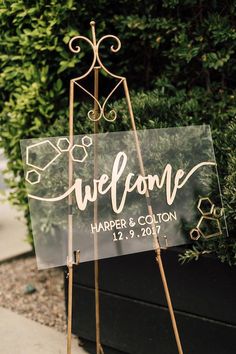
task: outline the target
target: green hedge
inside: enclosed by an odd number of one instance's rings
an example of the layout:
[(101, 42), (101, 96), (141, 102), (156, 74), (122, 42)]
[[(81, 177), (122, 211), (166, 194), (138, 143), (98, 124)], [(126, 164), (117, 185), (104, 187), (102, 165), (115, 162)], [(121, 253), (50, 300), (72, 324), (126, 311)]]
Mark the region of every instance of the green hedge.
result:
[[(121, 51), (115, 55), (106, 50), (101, 51), (104, 63), (115, 72), (127, 76), (132, 93), (132, 100), (138, 127), (156, 127), (207, 123), (211, 124), (227, 214), (230, 238), (195, 244), (194, 249), (187, 251), (182, 260), (198, 258), (201, 253), (215, 252), (222, 261), (226, 261), (230, 264), (236, 264), (235, 220), (236, 216), (236, 159), (235, 155), (236, 147), (235, 137), (236, 133), (236, 92), (235, 87), (236, 61), (235, 57), (236, 43), (236, 1), (224, 2), (220, 1), (170, 0), (161, 1), (141, 0), (131, 1), (126, 0), (113, 2), (108, 0), (82, 2), (70, 0), (62, 2), (57, 0), (22, 1), (6, 0), (0, 4), (0, 28), (1, 36), (0, 65), (1, 147), (3, 147), (8, 158), (8, 172), (12, 173), (8, 179), (8, 183), (12, 190), (10, 200), (24, 209), (29, 228), (29, 235), (31, 239), (29, 214), (21, 160), (19, 139), (49, 135), (61, 135), (67, 132), (69, 80), (85, 71), (91, 57), (88, 47), (84, 46), (82, 51), (77, 55), (70, 52), (67, 45), (70, 38), (77, 34), (90, 35), (89, 23), (92, 18), (97, 21), (97, 37), (108, 33), (117, 34), (123, 43)], [(81, 119), (77, 123), (77, 131), (82, 132), (90, 128), (85, 118), (86, 103), (78, 107)], [(120, 100), (115, 104), (124, 118), (118, 129), (127, 129), (124, 101)]]

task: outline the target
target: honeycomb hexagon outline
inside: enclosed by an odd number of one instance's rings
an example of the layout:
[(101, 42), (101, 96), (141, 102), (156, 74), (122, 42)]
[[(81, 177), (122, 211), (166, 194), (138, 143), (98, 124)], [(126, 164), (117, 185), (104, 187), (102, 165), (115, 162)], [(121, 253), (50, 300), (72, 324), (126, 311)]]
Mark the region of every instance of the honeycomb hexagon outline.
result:
[[(197, 241), (200, 237), (201, 235), (199, 229), (195, 228), (191, 230), (190, 233), (190, 238), (195, 241)], [(195, 233), (197, 233), (197, 236), (196, 237), (192, 235)]]
[(219, 207), (215, 207), (213, 213), (214, 217), (217, 218), (221, 218), (224, 214), (224, 209)]
[[(57, 142), (57, 147), (61, 152), (65, 152), (70, 150), (71, 146), (71, 144), (69, 140), (67, 139), (69, 138), (59, 138)], [(68, 144), (68, 147), (65, 149), (60, 148), (60, 146), (59, 146), (61, 141), (63, 140), (66, 140)]]
[[(92, 144), (92, 138), (88, 136), (84, 136), (82, 139), (82, 144), (87, 147), (91, 146)], [(89, 140), (89, 143), (86, 143), (83, 141), (88, 140)]]
[[(216, 219), (216, 218), (203, 215), (200, 219), (197, 225), (197, 229), (198, 229), (203, 238), (208, 239), (212, 237), (219, 236), (223, 235), (222, 234), (221, 226), (220, 225), (219, 219)], [(211, 234), (209, 235), (205, 235), (201, 229), (201, 227), (200, 229), (201, 223), (205, 220), (211, 220), (216, 222), (217, 226), (219, 231)]]
[[(36, 184), (40, 182), (41, 176), (39, 172), (34, 169), (33, 169), (29, 171), (27, 171), (26, 176), (25, 178), (27, 182), (31, 184), (31, 185)], [(38, 175), (38, 179), (36, 181), (32, 182), (29, 178), (29, 174), (33, 173), (33, 172)]]
[[(82, 145), (76, 144), (71, 148), (70, 153), (71, 157), (74, 162), (82, 162), (87, 158), (88, 154), (84, 146)], [(85, 153), (84, 157), (81, 159), (75, 159), (73, 155), (73, 150), (77, 147), (79, 147), (83, 149)]]
[[(214, 205), (210, 199), (209, 197), (203, 197), (199, 199), (197, 207), (201, 214), (204, 215), (210, 215), (212, 214), (214, 209)], [(207, 200), (211, 206), (209, 211), (208, 212), (204, 212), (201, 208), (201, 205), (203, 201), (206, 201)]]
[[(44, 141), (28, 146), (27, 145), (26, 152), (26, 164), (29, 166), (31, 166), (38, 169), (42, 171), (46, 170), (46, 168), (56, 160), (61, 153), (50, 141), (51, 140), (44, 140)], [(47, 143), (49, 143), (55, 150), (57, 153), (57, 155), (46, 165), (42, 168), (36, 165), (29, 163), (29, 149), (33, 148), (33, 147), (41, 145)]]

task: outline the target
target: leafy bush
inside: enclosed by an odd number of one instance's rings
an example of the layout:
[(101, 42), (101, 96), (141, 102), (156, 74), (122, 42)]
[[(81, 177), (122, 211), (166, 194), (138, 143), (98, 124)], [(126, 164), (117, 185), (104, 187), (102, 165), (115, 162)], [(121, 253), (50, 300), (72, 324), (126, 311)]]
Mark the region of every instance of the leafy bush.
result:
[[(8, 172), (12, 173), (7, 179), (12, 191), (10, 198), (13, 203), (23, 207), (31, 236), (28, 206), (24, 182), (19, 142), (23, 138), (66, 134), (68, 114), (68, 94), (69, 80), (83, 72), (91, 61), (90, 47), (84, 46), (79, 54), (75, 55), (70, 52), (67, 45), (70, 38), (79, 33), (90, 36), (89, 21), (95, 17), (97, 24), (97, 37), (108, 33), (117, 34), (124, 45), (118, 55), (112, 55), (103, 49), (102, 56), (105, 64), (115, 72), (127, 77), (132, 93), (132, 100), (138, 127), (155, 127), (206, 123), (211, 124), (227, 214), (231, 238), (198, 243), (182, 256), (182, 260), (198, 258), (201, 253), (215, 252), (222, 261), (226, 261), (230, 264), (236, 263), (235, 219), (236, 195), (235, 185), (236, 179), (235, 137), (236, 129), (236, 94), (234, 77), (236, 72), (235, 52), (236, 48), (236, 1), (224, 2), (215, 0), (205, 2), (198, 0), (165, 0), (161, 2), (148, 0), (119, 0), (114, 3), (107, 0), (79, 2), (69, 0), (62, 2), (58, 0), (39, 0), (35, 2), (24, 0), (6, 0), (0, 4), (0, 22), (1, 40), (0, 61), (1, 71), (0, 75), (1, 137), (0, 146), (3, 147), (8, 158)], [(81, 132), (90, 128), (85, 118), (86, 102), (78, 108), (81, 119), (77, 123), (77, 131)], [(116, 103), (120, 112), (125, 114), (125, 102), (121, 100)], [(124, 118), (117, 129), (127, 129), (128, 120)]]

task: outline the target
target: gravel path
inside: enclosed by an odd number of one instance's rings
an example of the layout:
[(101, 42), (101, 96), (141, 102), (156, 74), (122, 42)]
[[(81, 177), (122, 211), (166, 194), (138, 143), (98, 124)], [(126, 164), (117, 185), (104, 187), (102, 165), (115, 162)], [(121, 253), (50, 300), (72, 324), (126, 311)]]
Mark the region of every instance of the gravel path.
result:
[(25, 257), (27, 258), (22, 258), (0, 264), (0, 306), (1, 306), (23, 315), (28, 318), (36, 321), (40, 323), (54, 328), (61, 332), (66, 332), (66, 321), (64, 297), (64, 288), (63, 273), (62, 269), (54, 269), (39, 271), (37, 269), (35, 257)]

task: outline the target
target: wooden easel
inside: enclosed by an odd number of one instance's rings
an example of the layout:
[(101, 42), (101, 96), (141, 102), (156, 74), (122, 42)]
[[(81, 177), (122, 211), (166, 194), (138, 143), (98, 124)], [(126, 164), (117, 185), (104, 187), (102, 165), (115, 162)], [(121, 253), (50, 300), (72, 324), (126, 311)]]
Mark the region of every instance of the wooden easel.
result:
[[(88, 118), (94, 122), (94, 133), (98, 133), (98, 121), (102, 118), (108, 121), (114, 121), (116, 118), (116, 112), (112, 111), (108, 117), (105, 112), (105, 107), (109, 98), (118, 87), (119, 85), (123, 85), (125, 95), (136, 146), (141, 175), (145, 176), (145, 171), (133, 112), (127, 82), (125, 77), (119, 76), (112, 73), (103, 65), (99, 55), (99, 48), (101, 43), (107, 39), (115, 40), (116, 46), (111, 46), (111, 51), (115, 53), (121, 48), (121, 42), (117, 37), (112, 35), (105, 35), (97, 42), (95, 28), (95, 21), (90, 22), (92, 33), (92, 42), (89, 38), (82, 36), (76, 36), (71, 39), (69, 45), (70, 50), (74, 53), (80, 53), (80, 45), (72, 46), (75, 42), (82, 40), (86, 42), (90, 45), (93, 52), (93, 60), (91, 65), (85, 74), (71, 80), (70, 83), (69, 109), (69, 131), (70, 143), (73, 144), (74, 92), (75, 85), (78, 86), (94, 99), (94, 109), (88, 112)], [(72, 204), (72, 195), (68, 197), (69, 210), (68, 217), (68, 257), (67, 261), (68, 273), (68, 323), (67, 346), (67, 354), (71, 354), (71, 341), (72, 319), (73, 271), (73, 264), (79, 264), (79, 252), (77, 252), (76, 260), (74, 260), (73, 251), (73, 227)], [(161, 256), (161, 249), (156, 231), (153, 236), (153, 245), (156, 255), (156, 262), (159, 268), (169, 311), (176, 341), (177, 348), (179, 354), (183, 354), (183, 352), (169, 291)], [(97, 236), (95, 233), (94, 242), (94, 251), (95, 259), (94, 263), (95, 279), (95, 304), (96, 326), (96, 354), (103, 354), (103, 351), (100, 340), (100, 322), (99, 299), (99, 283), (98, 279), (99, 271), (99, 266), (97, 258), (98, 250)], [(99, 81), (99, 74), (100, 70), (104, 70), (110, 77), (118, 79), (118, 83), (108, 96), (101, 106), (98, 93)], [(94, 93), (93, 95), (80, 85), (80, 81), (88, 76), (92, 72), (94, 72)], [(69, 188), (73, 183), (73, 164), (71, 159), (69, 159)], [(146, 192), (147, 208), (149, 215), (153, 215), (153, 211), (150, 202), (150, 197), (148, 192)], [(94, 221), (97, 217), (97, 206), (95, 202), (94, 209)], [(94, 172), (96, 175), (96, 160), (95, 162)], [(157, 230), (154, 226), (152, 230)]]

